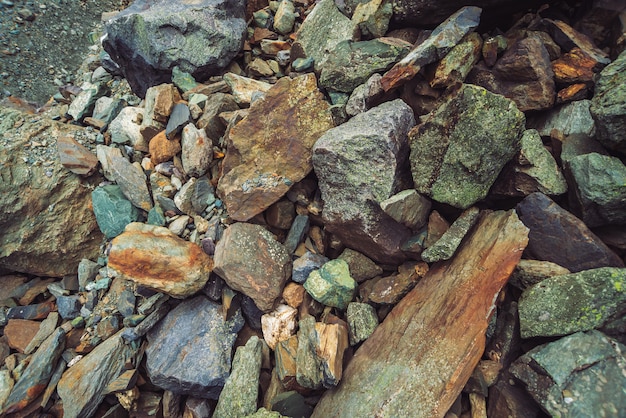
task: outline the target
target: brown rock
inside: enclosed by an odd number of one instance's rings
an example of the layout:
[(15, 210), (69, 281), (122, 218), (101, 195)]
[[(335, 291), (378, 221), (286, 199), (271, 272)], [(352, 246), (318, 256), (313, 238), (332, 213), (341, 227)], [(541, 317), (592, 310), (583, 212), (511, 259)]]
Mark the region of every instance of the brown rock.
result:
[(596, 47), (590, 39), (585, 35), (580, 33), (564, 22), (559, 20), (543, 19), (541, 23), (547, 27), (547, 31), (557, 44), (567, 51), (569, 51), (576, 47), (580, 48), (585, 54), (600, 63), (605, 65), (610, 63), (610, 60), (605, 52)]
[(302, 303), (304, 299), (304, 295), (306, 291), (302, 285), (294, 282), (289, 282), (285, 287), (282, 294), (283, 298), (288, 305), (294, 308), (298, 308)]
[(598, 67), (598, 62), (587, 55), (579, 48), (574, 48), (569, 52), (564, 54), (558, 59), (552, 62), (552, 67), (555, 77), (556, 82), (562, 84), (587, 83), (592, 83), (595, 74), (594, 69)]
[(345, 350), (349, 347), (348, 329), (346, 323), (330, 324), (315, 322), (315, 329), (318, 340), (318, 345), (316, 348), (317, 355), (321, 361), (324, 379), (323, 384), (326, 387), (336, 386), (340, 381), (342, 377), (343, 367), (343, 358)]
[(424, 243), (424, 247), (427, 248), (431, 246), (437, 242), (449, 228), (450, 224), (435, 210), (433, 210), (429, 217), (427, 229), (427, 235), (426, 239)]
[(149, 145), (149, 150), (152, 163), (156, 165), (170, 160), (182, 150), (179, 137), (172, 140), (168, 140), (165, 133), (165, 129), (151, 139)]
[(97, 157), (90, 151), (73, 138), (69, 136), (63, 136), (58, 138), (57, 143), (57, 147), (61, 164), (67, 169), (76, 174), (87, 177), (96, 172), (98, 161)]
[(175, 104), (182, 100), (177, 88), (172, 84), (163, 84), (151, 87), (146, 91), (145, 102), (145, 107), (146, 111), (143, 118), (142, 126), (153, 126), (161, 128), (166, 124)]
[(332, 127), (332, 119), (328, 104), (317, 87), (317, 81), (312, 73), (292, 79), (282, 77), (267, 94), (264, 99), (256, 101), (251, 107), (249, 115), (231, 129), (228, 139), (227, 154), (223, 163), (223, 173), (218, 184), (218, 190), (226, 206), (230, 217), (239, 221), (245, 221), (262, 212), (286, 193), (293, 184), (300, 181), (312, 170), (311, 151), (314, 144), (323, 133)]
[(525, 390), (522, 385), (516, 383), (508, 373), (504, 376), (490, 389), (489, 393), (487, 413), (489, 417), (532, 417), (541, 416), (541, 411), (539, 407)]
[[(315, 408), (313, 417), (342, 416), (406, 416), (406, 411), (411, 411), (411, 417), (443, 416), (458, 396), (479, 360), (485, 347), (485, 333), (489, 316), (494, 307), (493, 301), (518, 261), (527, 242), (527, 230), (512, 211), (506, 212), (498, 211), (484, 216), (453, 258), (435, 265), (426, 276), (390, 313), (385, 320), (363, 344), (345, 369), (341, 385), (335, 390), (327, 391)], [(477, 267), (467, 270), (468, 265)]]
[(557, 94), (556, 104), (560, 104), (574, 101), (578, 101), (586, 99), (589, 97), (589, 90), (587, 85), (583, 83), (579, 83), (577, 84), (573, 84), (569, 86), (558, 91)]
[(412, 262), (401, 265), (397, 274), (378, 279), (373, 280), (371, 286), (367, 286), (368, 282), (361, 290), (361, 295), (364, 302), (372, 302), (378, 304), (394, 304), (398, 302), (425, 276), (428, 271), (428, 265), (424, 262)]
[(623, 261), (612, 251), (579, 219), (567, 211), (563, 209), (548, 197), (540, 193), (534, 193), (528, 196), (517, 205), (516, 210), (522, 222), (530, 229), (528, 245), (525, 254), (525, 258), (548, 261), (555, 263), (569, 270), (573, 273), (585, 270), (603, 267), (624, 267)]
[(283, 245), (276, 241), (273, 235), (261, 226), (245, 223), (235, 223), (226, 229), (223, 236), (218, 242), (215, 249), (215, 273), (222, 277), (232, 289), (239, 291), (253, 299), (258, 308), (265, 312), (271, 312), (276, 301), (280, 297), (283, 288), (291, 273), (292, 264), (289, 254)]
[(6, 336), (9, 347), (21, 353), (23, 353), (30, 342), (38, 332), (40, 327), (40, 322), (31, 320), (17, 319), (10, 319), (4, 329), (4, 335)]
[(124, 232), (112, 241), (108, 262), (108, 267), (125, 279), (130, 280), (139, 284), (165, 293), (177, 298), (185, 298), (199, 291), (205, 284), (213, 267), (213, 260), (203, 252), (199, 246), (176, 236), (166, 228), (139, 223), (131, 223), (126, 228)]
[(297, 362), (296, 362), (298, 347), (298, 337), (294, 335), (288, 339), (278, 343), (275, 350), (276, 368), (277, 374), (280, 381), (285, 389), (290, 390), (300, 386), (296, 382), (297, 368)]

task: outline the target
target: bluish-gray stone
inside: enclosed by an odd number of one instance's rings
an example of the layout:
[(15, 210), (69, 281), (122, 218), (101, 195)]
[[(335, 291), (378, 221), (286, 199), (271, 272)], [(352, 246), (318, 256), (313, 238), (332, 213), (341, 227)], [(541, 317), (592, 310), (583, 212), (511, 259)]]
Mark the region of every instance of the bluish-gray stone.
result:
[(69, 296), (57, 296), (56, 298), (57, 308), (60, 316), (64, 319), (73, 319), (80, 315), (81, 303), (78, 295), (73, 295)]
[(147, 359), (146, 368), (152, 383), (164, 389), (180, 394), (185, 394), (202, 398), (217, 399), (230, 372), (232, 350), (235, 339), (244, 322), (240, 311), (225, 322), (221, 306), (200, 295), (192, 299), (184, 301), (175, 308), (160, 322), (148, 332), (147, 337), (149, 344), (146, 351)]
[(295, 282), (300, 283), (304, 283), (307, 279), (310, 273), (314, 270), (321, 268), (321, 266), (329, 260), (328, 258), (320, 254), (316, 254), (308, 251), (305, 254), (298, 258), (293, 262), (292, 276), (291, 279)]
[(106, 185), (97, 187), (92, 193), (92, 198), (93, 208), (99, 228), (108, 239), (113, 238), (122, 233), (127, 225), (132, 222), (136, 222), (139, 218), (139, 211), (124, 195), (119, 185)]

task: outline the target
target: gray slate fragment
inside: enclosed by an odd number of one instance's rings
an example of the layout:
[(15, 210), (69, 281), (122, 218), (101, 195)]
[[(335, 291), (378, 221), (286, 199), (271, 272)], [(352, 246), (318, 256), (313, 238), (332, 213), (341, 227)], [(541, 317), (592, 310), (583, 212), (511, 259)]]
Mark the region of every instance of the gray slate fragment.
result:
[(166, 127), (166, 137), (171, 140), (173, 140), (191, 120), (191, 116), (189, 108), (185, 103), (177, 103), (172, 110), (172, 112), (169, 117)]
[(519, 302), (520, 329), (522, 338), (528, 338), (538, 336), (560, 336), (601, 327), (614, 315), (623, 312), (626, 307), (626, 268), (608, 268), (608, 267), (588, 270), (567, 275), (550, 277), (524, 291)]
[(234, 356), (232, 364), (232, 370), (230, 375), (226, 380), (212, 418), (236, 418), (254, 413), (257, 409), (257, 402), (259, 386), (259, 379), (261, 367), (263, 342), (256, 336), (252, 336), (248, 341), (245, 346), (238, 347)]
[(130, 328), (125, 328), (122, 333), (122, 337), (123, 337), (125, 341), (129, 342), (137, 340), (143, 336), (148, 332), (162, 319), (166, 316), (170, 309), (168, 305), (164, 303), (162, 303), (152, 312), (140, 322), (137, 326)]
[(309, 315), (299, 321), (299, 330), (297, 335), (298, 339), (298, 347), (296, 357), (297, 370), (296, 375), (296, 379), (298, 384), (306, 388), (315, 389), (321, 389), (323, 380), (323, 367), (322, 362), (316, 354), (317, 340), (317, 333), (315, 329), (315, 318)]
[(24, 350), (24, 354), (30, 354), (35, 351), (35, 349), (53, 333), (56, 328), (59, 321), (59, 312), (50, 312), (47, 318), (41, 322), (39, 330), (29, 343)]
[(147, 186), (145, 173), (138, 163), (131, 164), (126, 158), (113, 155), (109, 161), (110, 165), (109, 168), (112, 178), (120, 187), (123, 193), (130, 202), (138, 208), (148, 211), (152, 208), (153, 204), (151, 196)]
[(297, 215), (294, 220), (292, 224), (288, 234), (285, 240), (284, 245), (286, 249), (290, 254), (294, 253), (297, 247), (303, 239), (309, 228), (309, 217), (305, 215)]
[(626, 399), (623, 390), (626, 385), (626, 369), (625, 346), (595, 330), (573, 334), (553, 342), (536, 347), (518, 359), (510, 368), (512, 374), (523, 382), (527, 391), (552, 417), (577, 417), (622, 416), (626, 408)]
[(71, 103), (68, 110), (68, 114), (76, 121), (82, 121), (83, 118), (91, 114), (94, 108), (97, 99), (105, 94), (106, 92), (103, 84), (98, 83), (96, 84), (87, 83), (82, 86), (82, 90)]
[(81, 304), (80, 301), (80, 297), (77, 295), (63, 296), (61, 295), (56, 297), (57, 307), (59, 313), (63, 319), (73, 319), (80, 315)]
[(307, 251), (305, 254), (298, 258), (293, 262), (292, 277), (291, 276), (292, 281), (303, 284), (307, 279), (310, 273), (314, 270), (318, 269), (325, 263), (330, 260), (328, 258), (320, 254), (315, 254), (311, 252)]
[(476, 207), (471, 207), (462, 213), (453, 223), (448, 230), (444, 233), (442, 237), (429, 248), (422, 252), (421, 256), (422, 260), (431, 263), (450, 259), (456, 251), (462, 240), (477, 221), (479, 216), (479, 209)]
[(414, 183), (418, 192), (430, 196), (433, 200), (460, 208), (465, 209), (487, 196), (489, 190), (504, 166), (520, 148), (519, 140), (524, 129), (525, 118), (512, 101), (477, 86), (463, 84), (448, 100), (428, 115), (426, 121), (411, 131), (409, 135), (411, 149), (410, 160)]
[(382, 202), (381, 207), (386, 213), (397, 221), (405, 225), (413, 231), (417, 231), (426, 224), (432, 204), (429, 199), (422, 196), (414, 189), (408, 189), (397, 194)]
[(155, 385), (178, 394), (185, 394), (203, 398), (217, 399), (231, 368), (231, 352), (236, 337), (244, 322), (239, 310), (228, 321), (224, 321), (221, 306), (201, 295), (183, 302), (175, 308), (146, 335), (149, 343), (146, 351), (147, 361), (146, 366), (150, 379)]

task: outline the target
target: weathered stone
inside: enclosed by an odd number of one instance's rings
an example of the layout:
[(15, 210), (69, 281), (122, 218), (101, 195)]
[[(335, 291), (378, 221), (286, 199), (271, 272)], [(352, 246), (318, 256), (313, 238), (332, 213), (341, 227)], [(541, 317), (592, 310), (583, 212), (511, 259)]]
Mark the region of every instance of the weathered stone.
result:
[(551, 153), (544, 147), (539, 134), (535, 129), (525, 130), (520, 141), (521, 148), (517, 155), (505, 166), (491, 190), (491, 194), (510, 196), (526, 196), (535, 192), (540, 192), (550, 196), (561, 195), (567, 191), (567, 183)]
[(133, 349), (124, 343), (119, 332), (100, 344), (63, 374), (57, 386), (57, 391), (62, 401), (65, 416), (88, 417), (92, 415), (105, 397), (104, 390), (124, 369), (127, 362), (131, 360), (135, 353)]
[(290, 229), (296, 215), (295, 207), (289, 200), (283, 199), (270, 206), (265, 212), (265, 218), (268, 225), (277, 228), (286, 230)]
[(380, 262), (389, 263), (400, 262), (405, 258), (399, 247), (411, 235), (408, 229), (383, 212), (379, 204), (401, 190), (408, 181), (406, 158), (408, 147), (405, 136), (415, 122), (412, 110), (402, 100), (395, 100), (380, 105), (354, 117), (347, 122), (326, 132), (315, 144), (313, 152), (313, 163), (324, 203), (322, 215), (327, 230), (335, 234), (349, 247), (359, 251)]
[(9, 396), (13, 388), (15, 382), (14, 381), (9, 370), (5, 368), (0, 369), (0, 408), (2, 408)]
[(597, 331), (590, 331), (585, 333), (581, 332), (535, 348), (518, 359), (511, 367), (512, 374), (520, 380), (535, 400), (552, 416), (603, 416), (619, 415), (626, 407), (626, 401), (622, 394), (622, 389), (626, 383), (626, 369), (624, 365), (624, 354), (625, 346)]
[[(103, 179), (99, 176), (94, 176), (88, 180), (80, 178), (63, 167), (56, 152), (57, 138), (68, 136), (95, 142), (95, 135), (81, 127), (54, 122), (42, 116), (26, 114), (12, 109), (1, 108), (0, 113), (0, 135), (3, 144), (0, 149), (0, 211), (0, 267), (14, 271), (49, 277), (61, 277), (68, 274), (75, 274), (77, 265), (82, 258), (97, 258), (103, 237), (97, 226), (91, 203), (90, 193), (93, 186)], [(35, 146), (46, 143), (46, 147)]]
[(243, 106), (252, 104), (254, 94), (263, 94), (270, 90), (272, 85), (268, 83), (250, 78), (237, 75), (233, 73), (228, 73), (224, 75), (224, 80), (227, 84), (236, 103)]
[(139, 163), (131, 164), (126, 158), (113, 155), (110, 159), (108, 168), (112, 178), (119, 186), (124, 195), (133, 205), (142, 210), (148, 211), (153, 207), (152, 198), (147, 186), (145, 173)]
[(149, 143), (149, 151), (152, 163), (156, 165), (170, 160), (182, 150), (180, 139), (168, 140), (164, 130), (163, 130), (151, 139)]
[(40, 327), (40, 323), (35, 321), (23, 319), (9, 319), (3, 330), (6, 337), (8, 346), (13, 349), (21, 353), (24, 353), (26, 348), (38, 332)]
[(471, 32), (478, 26), (482, 10), (478, 7), (466, 6), (452, 14), (434, 30), (426, 40), (419, 44), (407, 55), (391, 69), (385, 73), (381, 81), (384, 90), (388, 91), (402, 84), (411, 79), (419, 72), (421, 68), (442, 58), (448, 54), (452, 48), (458, 44), (465, 35)]
[(140, 215), (139, 211), (124, 195), (120, 186), (116, 185), (106, 185), (97, 187), (92, 193), (93, 210), (99, 227), (103, 234), (108, 238), (113, 238), (122, 233), (127, 225), (138, 220)]
[(360, 113), (362, 113), (374, 107), (384, 92), (380, 83), (382, 76), (376, 72), (363, 84), (355, 88), (346, 103), (345, 110), (347, 116), (354, 116)]
[(410, 160), (414, 183), (418, 192), (430, 196), (433, 200), (464, 209), (469, 207), (485, 197), (503, 167), (515, 154), (519, 149), (519, 139), (523, 131), (525, 118), (512, 101), (501, 96), (493, 94), (478, 86), (464, 84), (441, 106), (429, 114), (425, 122), (414, 129), (408, 134), (411, 148)]
[(292, 279), (295, 282), (300, 283), (304, 283), (307, 279), (312, 271), (318, 269), (325, 263), (330, 260), (328, 258), (320, 254), (315, 254), (307, 251), (304, 255), (300, 257), (293, 262)]
[(539, 405), (535, 403), (528, 393), (507, 373), (489, 388), (489, 399), (487, 413), (487, 417), (524, 416), (538, 416), (542, 413)]
[(56, 297), (57, 306), (59, 314), (64, 319), (73, 319), (80, 315), (80, 310), (81, 306), (80, 300), (78, 295), (63, 296), (61, 295)]
[(94, 84), (88, 83), (84, 83), (81, 87), (81, 91), (74, 99), (70, 105), (67, 113), (76, 121), (81, 121), (93, 111), (97, 99), (102, 96), (105, 95), (106, 91), (103, 84), (99, 83)]
[(578, 48), (584, 52), (585, 54), (601, 64), (609, 64), (610, 60), (605, 52), (596, 47), (590, 39), (585, 35), (577, 31), (566, 23), (560, 20), (543, 19), (541, 23), (547, 27), (547, 31), (555, 42), (565, 50), (569, 51), (574, 48)]
[(362, 37), (371, 38), (378, 38), (382, 37), (386, 34), (393, 11), (392, 4), (383, 0), (369, 0), (371, 1), (360, 2), (357, 4), (352, 15), (352, 21), (358, 25)]
[(296, 317), (298, 313), (296, 309), (290, 306), (281, 304), (273, 311), (271, 313), (265, 314), (261, 317), (261, 322), (263, 334), (263, 337), (270, 349), (274, 350), (279, 342), (287, 339), (294, 335), (297, 326)]
[(274, 16), (274, 20), (273, 27), (276, 31), (282, 34), (287, 34), (292, 31), (296, 16), (295, 10), (295, 6), (291, 0), (284, 0), (279, 3), (278, 7)]
[(173, 106), (172, 112), (167, 122), (166, 129), (165, 127), (166, 137), (171, 140), (175, 138), (191, 120), (191, 116), (189, 108), (186, 103), (178, 103)]
[(551, 66), (550, 57), (541, 39), (537, 36), (529, 36), (513, 44), (497, 62), (493, 69), (489, 69), (483, 64), (479, 63), (468, 76), (467, 82), (481, 86), (494, 93), (501, 94), (514, 101), (520, 111), (549, 109), (553, 106), (555, 99), (555, 89), (554, 74)]
[(569, 52), (564, 54), (556, 60), (552, 62), (552, 68), (555, 75), (555, 82), (562, 84), (587, 83), (592, 83), (595, 75), (594, 67), (598, 66), (598, 62), (587, 55), (581, 49), (576, 47)]
[(428, 265), (423, 262), (408, 262), (398, 267), (399, 272), (390, 276), (371, 280), (361, 285), (360, 291), (361, 297), (364, 302), (372, 302), (381, 305), (395, 305), (425, 276), (428, 271)]
[(536, 116), (528, 119), (528, 126), (536, 129), (541, 136), (548, 137), (554, 128), (560, 131), (563, 135), (568, 136), (575, 134), (582, 134), (591, 137), (596, 133), (595, 124), (590, 112), (590, 106), (591, 102), (588, 100), (582, 100), (569, 103), (560, 107), (555, 108), (547, 112), (542, 116)]
[(232, 95), (218, 92), (210, 95), (204, 107), (203, 115), (197, 120), (197, 127), (205, 130), (207, 136), (214, 144), (218, 144), (219, 139), (223, 136), (226, 129), (226, 125), (222, 121), (219, 116), (222, 112), (226, 112), (239, 110), (239, 107)]
[(548, 278), (529, 288), (522, 295), (519, 302), (520, 329), (522, 338), (528, 338), (538, 336), (558, 336), (571, 334), (580, 331), (587, 331), (602, 326), (614, 315), (623, 311), (626, 307), (626, 269), (608, 268), (598, 268), (567, 275)]
[(115, 143), (129, 145), (139, 151), (146, 152), (148, 151), (148, 144), (141, 133), (141, 123), (144, 113), (144, 109), (142, 108), (127, 106), (122, 109), (114, 120), (109, 124), (108, 131), (111, 136), (111, 141)]
[[(311, 150), (314, 144), (322, 134), (332, 127), (332, 119), (328, 110), (329, 106), (318, 89), (315, 76), (311, 73), (294, 79), (282, 78), (267, 92), (265, 98), (254, 103), (251, 107), (249, 115), (231, 129), (229, 134), (227, 154), (222, 167), (223, 173), (218, 184), (218, 190), (231, 218), (241, 221), (245, 221), (260, 213), (283, 196), (293, 184), (303, 179), (311, 170)], [(299, 120), (296, 125), (292, 120)]]
[(319, 270), (312, 271), (304, 284), (306, 291), (316, 300), (325, 305), (345, 309), (354, 296), (356, 288), (356, 283), (350, 275), (348, 264), (342, 260), (337, 259), (326, 262)]
[(222, 238), (218, 241), (215, 251), (215, 273), (222, 277), (232, 289), (239, 291), (253, 299), (258, 308), (265, 312), (271, 312), (276, 301), (280, 296), (283, 288), (291, 273), (291, 260), (287, 251), (267, 230), (258, 225), (243, 223), (235, 223), (226, 229)]
[(201, 248), (196, 244), (180, 239), (166, 228), (138, 223), (132, 223), (127, 226), (124, 232), (112, 241), (108, 262), (108, 267), (121, 277), (147, 287), (152, 288), (178, 298), (185, 298), (199, 291), (206, 283), (213, 267), (213, 260), (203, 252)]
[(148, 343), (146, 366), (151, 382), (164, 389), (180, 394), (185, 394), (203, 398), (217, 399), (231, 368), (231, 353), (237, 333), (243, 325), (243, 319), (239, 311), (225, 322), (220, 306), (203, 296), (199, 296), (182, 302), (174, 309), (147, 334)]
[(383, 273), (383, 269), (366, 256), (358, 252), (348, 248), (346, 248), (340, 255), (338, 259), (344, 260), (348, 264), (351, 277), (356, 281), (360, 283), (361, 282), (375, 277)]
[[(128, 106), (125, 100), (104, 96), (96, 100), (93, 112), (93, 118), (99, 119), (106, 125), (110, 125), (113, 120), (117, 117), (122, 110)], [(108, 128), (110, 131), (110, 126)]]
[(523, 290), (542, 281), (550, 277), (570, 274), (569, 270), (554, 263), (546, 261), (532, 260), (520, 260), (509, 280), (510, 284), (522, 290)]
[(153, 86), (148, 89), (145, 96), (145, 110), (142, 125), (144, 127), (152, 127), (158, 130), (164, 129), (167, 122), (177, 102), (181, 100), (180, 94), (178, 90), (173, 84), (167, 83), (157, 85)]
[(397, 194), (380, 203), (382, 209), (390, 216), (398, 222), (403, 224), (414, 231), (418, 230), (426, 224), (432, 203), (428, 199), (420, 195), (413, 189), (408, 189)]
[(57, 139), (57, 148), (59, 155), (60, 163), (67, 169), (76, 174), (87, 177), (96, 172), (98, 161), (97, 157), (92, 152), (70, 136), (62, 136)]
[(430, 82), (430, 86), (434, 88), (445, 88), (450, 87), (457, 83), (463, 83), (473, 66), (477, 63), (481, 56), (482, 44), (483, 46), (482, 38), (477, 33), (473, 32), (469, 34), (442, 59), (436, 68), (434, 77)]
[(626, 155), (626, 107), (624, 99), (626, 95), (626, 52), (622, 52), (618, 58), (604, 69), (600, 74), (595, 86), (595, 93), (591, 103), (590, 111), (596, 123), (597, 133), (597, 139), (608, 148)]
[(379, 323), (375, 309), (370, 305), (366, 303), (351, 302), (347, 308), (347, 319), (349, 326), (349, 341), (351, 346), (367, 339), (375, 330)]
[[(485, 332), (490, 314), (494, 308), (493, 301), (516, 264), (527, 241), (527, 231), (513, 211), (492, 213), (484, 216), (453, 259), (436, 265), (427, 275), (389, 314), (384, 321), (360, 347), (344, 371), (342, 381), (337, 389), (325, 392), (315, 409), (313, 417), (340, 416), (368, 416), (421, 417), (443, 416), (457, 397), (483, 353), (485, 346)], [(466, 269), (467, 264), (481, 268)], [(454, 305), (445, 301), (455, 300)]]
[(317, 342), (316, 353), (321, 362), (323, 377), (322, 385), (326, 388), (331, 388), (337, 386), (341, 380), (343, 368), (343, 357), (345, 350), (349, 345), (348, 328), (344, 323), (328, 324), (317, 322), (315, 324), (316, 340)]
[(24, 349), (24, 354), (30, 354), (36, 350), (43, 342), (45, 340), (53, 333), (57, 326), (59, 321), (59, 314), (56, 312), (51, 312), (45, 320), (40, 323), (39, 329), (28, 344)]
[(217, 418), (235, 418), (254, 413), (257, 409), (257, 402), (259, 387), (259, 378), (261, 369), (262, 353), (262, 348), (263, 342), (253, 335), (244, 346), (238, 347), (234, 356), (232, 363), (232, 370), (225, 383), (212, 417)]
[(244, 2), (236, 0), (216, 1), (212, 0), (188, 2), (182, 1), (137, 1), (105, 23), (106, 36), (103, 43), (105, 49), (119, 66), (124, 76), (128, 81), (134, 93), (143, 98), (148, 88), (170, 80), (174, 66), (200, 80), (223, 70), (240, 50), (246, 30)]
[(292, 60), (305, 57), (312, 58), (314, 62), (315, 70), (320, 71), (323, 67), (328, 55), (328, 51), (332, 51), (338, 43), (345, 40), (352, 41), (357, 40), (358, 26), (347, 17), (340, 12), (333, 0), (322, 0), (316, 4), (314, 8), (308, 15), (296, 33), (296, 40), (291, 49), (291, 56)]
[(282, 294), (283, 298), (287, 304), (293, 308), (299, 308), (303, 303), (306, 291), (302, 285), (294, 282), (289, 282), (285, 287)]
[(270, 406), (272, 411), (278, 411), (280, 416), (309, 418), (311, 415), (313, 410), (313, 406), (309, 405), (301, 394), (295, 391), (289, 391), (278, 394), (272, 398)]
[(485, 40), (482, 47), (482, 55), (485, 62), (488, 67), (493, 67), (495, 64), (499, 55), (507, 49), (508, 43), (507, 39), (501, 35), (497, 35), (495, 36), (491, 36), (486, 39)]
[(626, 224), (626, 166), (617, 158), (596, 153), (590, 153), (571, 158), (567, 161), (566, 172), (573, 192), (569, 196), (572, 209), (585, 223), (589, 228), (611, 224)]
[(582, 221), (563, 209), (548, 197), (540, 193), (534, 193), (528, 196), (517, 205), (516, 210), (522, 222), (530, 229), (528, 245), (526, 249), (526, 258), (553, 262), (573, 272), (577, 272), (602, 267), (624, 267), (623, 261), (600, 240)]
[(283, 244), (289, 253), (293, 254), (300, 243), (301, 243), (309, 229), (309, 217), (306, 215), (297, 215), (294, 220), (288, 233)]
[(285, 417), (278, 412), (274, 411), (269, 411), (263, 407), (259, 409), (254, 413), (249, 415), (248, 415), (244, 418), (282, 418)]
[(321, 359), (318, 357), (316, 351), (318, 343), (317, 335), (315, 327), (315, 318), (309, 315), (299, 320), (299, 328), (297, 336), (296, 371), (296, 378), (297, 384), (303, 387), (313, 389), (321, 389), (323, 380), (323, 368)]
[(283, 387), (288, 390), (298, 387), (296, 379), (297, 369), (298, 337), (295, 335), (278, 343), (275, 348), (275, 359), (276, 365), (275, 370), (278, 378)]
[(411, 45), (396, 38), (383, 38), (359, 42), (343, 41), (337, 44), (329, 53), (321, 70), (320, 85), (328, 89), (350, 93), (359, 85), (365, 83), (372, 74), (386, 71), (409, 52)]
[(20, 411), (37, 398), (45, 389), (55, 369), (56, 363), (60, 357), (62, 352), (65, 348), (65, 331), (58, 327), (42, 344), (35, 354), (32, 357), (28, 365), (19, 379), (13, 388), (10, 395), (2, 409), (2, 414), (8, 414)]

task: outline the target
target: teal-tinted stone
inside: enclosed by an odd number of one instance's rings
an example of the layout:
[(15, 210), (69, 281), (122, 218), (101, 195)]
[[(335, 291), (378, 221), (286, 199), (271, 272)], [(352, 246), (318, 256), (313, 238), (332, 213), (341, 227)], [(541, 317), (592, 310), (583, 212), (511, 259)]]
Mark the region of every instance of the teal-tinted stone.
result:
[(313, 58), (310, 57), (306, 58), (298, 58), (292, 62), (292, 69), (297, 72), (301, 72), (309, 70), (313, 68), (314, 60)]
[(192, 75), (179, 69), (176, 65), (172, 70), (172, 83), (177, 87), (183, 92), (190, 90), (196, 87), (198, 84)]
[(353, 302), (348, 305), (347, 312), (347, 319), (349, 327), (349, 335), (350, 345), (354, 345), (368, 338), (374, 331), (379, 324), (376, 310), (370, 305), (366, 303), (361, 303)]
[(105, 236), (110, 239), (115, 237), (123, 232), (125, 227), (130, 223), (138, 220), (140, 215), (139, 211), (124, 195), (121, 189), (118, 185), (106, 185), (97, 187), (91, 194), (93, 207), (97, 222), (100, 229)]
[(354, 296), (356, 286), (356, 282), (350, 275), (348, 264), (344, 260), (336, 259), (326, 263), (318, 270), (311, 272), (307, 280), (304, 284), (306, 291), (316, 300), (325, 305), (345, 309)]
[(151, 225), (161, 226), (165, 226), (166, 220), (164, 213), (160, 206), (157, 203), (148, 213), (147, 223)]

